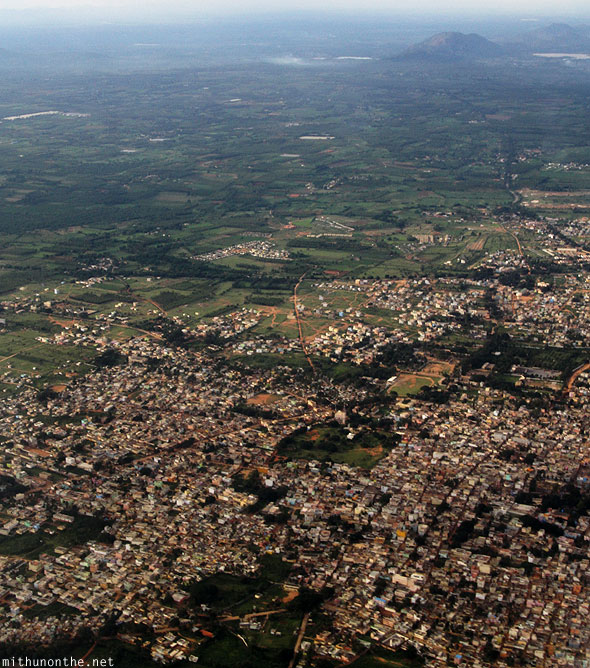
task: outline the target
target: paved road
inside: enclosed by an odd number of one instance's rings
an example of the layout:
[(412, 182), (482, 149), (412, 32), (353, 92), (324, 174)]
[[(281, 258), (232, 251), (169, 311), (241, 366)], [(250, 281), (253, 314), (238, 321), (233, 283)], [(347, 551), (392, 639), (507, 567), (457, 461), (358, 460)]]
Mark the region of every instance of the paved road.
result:
[(310, 613), (305, 613), (304, 617), (303, 617), (295, 645), (292, 658), (289, 664), (288, 668), (293, 668), (295, 664), (303, 639), (307, 625), (309, 619)]
[(304, 354), (311, 368), (315, 373), (315, 368), (313, 362), (308, 354), (306, 345), (303, 336), (302, 328), (302, 324), (298, 309), (297, 298), (297, 291), (305, 276), (307, 272), (305, 272), (300, 278), (298, 282), (294, 287), (293, 300), (294, 312), (296, 319), (298, 327), (300, 343)]

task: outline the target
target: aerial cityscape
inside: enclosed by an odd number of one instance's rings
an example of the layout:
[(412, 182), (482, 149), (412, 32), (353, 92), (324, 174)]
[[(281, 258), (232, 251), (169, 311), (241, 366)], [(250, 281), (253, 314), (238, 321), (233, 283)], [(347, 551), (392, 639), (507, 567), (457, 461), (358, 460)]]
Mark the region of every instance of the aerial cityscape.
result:
[(249, 668), (590, 667), (590, 256), (590, 22), (506, 17), (354, 17), (303, 13), (294, 18), (271, 17), (160, 25), (0, 27), (0, 666), (69, 666)]

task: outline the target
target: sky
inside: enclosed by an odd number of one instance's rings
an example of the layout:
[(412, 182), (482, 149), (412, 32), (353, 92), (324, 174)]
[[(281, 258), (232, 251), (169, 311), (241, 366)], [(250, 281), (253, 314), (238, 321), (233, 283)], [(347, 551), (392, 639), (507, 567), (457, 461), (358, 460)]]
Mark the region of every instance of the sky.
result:
[(36, 18), (64, 15), (84, 17), (106, 21), (120, 18), (138, 20), (143, 18), (201, 16), (211, 15), (254, 14), (269, 12), (276, 14), (286, 11), (313, 10), (340, 11), (368, 13), (373, 12), (397, 14), (418, 14), (422, 13), (446, 15), (459, 13), (496, 15), (507, 14), (538, 16), (590, 16), (590, 9), (587, 0), (562, 0), (557, 4), (552, 0), (495, 0), (491, 3), (483, 3), (476, 0), (323, 0), (319, 3), (315, 0), (0, 0), (0, 14)]
[[(370, 9), (406, 13), (413, 13), (419, 10), (444, 14), (462, 11), (477, 13), (479, 8), (486, 13), (490, 13), (490, 3), (481, 3), (476, 0), (362, 0), (324, 0), (320, 3), (315, 0), (242, 0), (128, 0), (0, 0), (0, 9), (18, 10), (29, 9), (49, 9), (88, 10), (110, 12), (114, 10), (140, 14), (147, 9), (198, 14), (203, 12), (222, 13), (244, 13), (250, 11), (269, 11), (278, 12), (282, 9), (330, 9), (363, 10)], [(562, 0), (557, 6), (554, 0), (494, 0), (492, 7), (497, 12), (503, 11), (513, 13), (576, 13), (585, 14), (589, 13), (587, 0)]]

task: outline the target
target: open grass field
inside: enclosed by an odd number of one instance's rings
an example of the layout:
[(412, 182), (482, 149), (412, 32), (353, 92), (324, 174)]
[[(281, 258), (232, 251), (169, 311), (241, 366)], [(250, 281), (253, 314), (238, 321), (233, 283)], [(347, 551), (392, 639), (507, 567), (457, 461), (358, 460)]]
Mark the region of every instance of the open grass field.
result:
[(289, 661), (289, 652), (281, 654), (280, 648), (266, 646), (248, 645), (234, 632), (224, 630), (216, 636), (214, 640), (204, 645), (197, 652), (199, 659), (199, 665), (209, 668), (231, 668), (235, 666), (256, 665), (271, 668), (287, 668)]
[(434, 378), (426, 375), (406, 373), (400, 373), (396, 381), (392, 383), (390, 387), (400, 396), (405, 396), (417, 394), (423, 386), (431, 387), (435, 386), (436, 382)]
[(424, 662), (418, 657), (403, 651), (392, 651), (381, 648), (376, 648), (358, 659), (354, 664), (359, 668), (417, 668), (424, 666)]
[(18, 556), (30, 559), (36, 559), (43, 552), (50, 553), (57, 547), (68, 547), (84, 544), (90, 540), (96, 540), (102, 531), (104, 526), (102, 522), (93, 518), (80, 516), (71, 524), (59, 524), (55, 527), (39, 531), (35, 533), (28, 533), (17, 535), (0, 537), (0, 554), (7, 556)]
[[(281, 455), (297, 459), (328, 460), (368, 469), (372, 468), (394, 445), (392, 437), (387, 433), (364, 430), (354, 433), (335, 425), (318, 425), (309, 430), (289, 436), (279, 443), (277, 452)], [(353, 437), (348, 436), (352, 433)]]

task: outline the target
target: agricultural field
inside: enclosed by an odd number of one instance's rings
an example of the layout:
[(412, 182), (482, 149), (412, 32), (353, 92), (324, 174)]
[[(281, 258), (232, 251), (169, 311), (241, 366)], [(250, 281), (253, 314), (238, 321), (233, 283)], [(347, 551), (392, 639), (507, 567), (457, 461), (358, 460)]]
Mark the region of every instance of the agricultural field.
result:
[[(58, 386), (91, 369), (93, 351), (46, 344), (43, 340), (80, 326), (116, 334), (115, 340), (141, 335), (154, 317), (177, 318), (189, 327), (198, 327), (242, 307), (260, 314), (250, 334), (298, 339), (299, 328), (293, 313), (293, 289), (301, 278), (302, 335), (308, 342), (331, 323), (332, 313), (360, 310), (367, 325), (398, 327), (394, 312), (365, 307), (362, 295), (331, 293), (321, 302), (313, 283), (333, 279), (406, 279), (418, 276), (466, 277), (481, 269), (489, 255), (516, 250), (542, 263), (545, 259), (538, 234), (523, 228), (516, 234), (500, 220), (509, 213), (574, 217), (583, 214), (588, 201), (586, 175), (590, 154), (583, 134), (588, 111), (581, 101), (578, 73), (571, 71), (565, 81), (554, 69), (531, 68), (516, 91), (510, 77), (490, 63), (455, 66), (432, 66), (428, 80), (414, 86), (420, 70), (411, 62), (375, 59), (314, 68), (294, 68), (260, 61), (254, 71), (241, 61), (224, 67), (222, 78), (212, 69), (113, 74), (90, 71), (82, 79), (57, 69), (48, 88), (40, 89), (32, 71), (24, 98), (20, 79), (7, 72), (1, 105), (4, 119), (0, 124), (2, 243), (0, 250), (0, 302), (36, 306), (35, 315), (10, 315), (0, 329), (0, 392), (9, 394), (28, 382), (36, 387)], [(394, 389), (403, 395), (439, 383), (439, 375), (400, 375)], [(565, 110), (557, 93), (539, 104), (534, 93), (541, 84), (549, 90), (557, 83), (566, 87), (573, 103)], [(478, 97), (465, 107), (461, 92), (477, 84)], [(560, 134), (548, 137), (542, 128), (562, 117)], [(47, 108), (63, 109), (73, 114), (42, 114)], [(254, 241), (264, 250), (247, 250)]]

